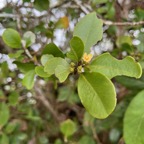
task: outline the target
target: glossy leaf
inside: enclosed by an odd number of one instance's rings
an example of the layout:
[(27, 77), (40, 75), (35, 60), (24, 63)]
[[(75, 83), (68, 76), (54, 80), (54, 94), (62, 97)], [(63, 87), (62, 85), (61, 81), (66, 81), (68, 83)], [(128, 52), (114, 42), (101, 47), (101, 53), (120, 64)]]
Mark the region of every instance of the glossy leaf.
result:
[(23, 42), (25, 46), (25, 47), (29, 47), (30, 46), (34, 43), (35, 43), (35, 41), (36, 37), (34, 33), (30, 31), (28, 31), (24, 33), (23, 38)]
[(42, 55), (41, 60), (42, 65), (44, 66), (46, 63), (46, 62), (52, 58), (53, 58), (53, 55), (45, 54), (46, 55)]
[(71, 120), (69, 119), (65, 121), (60, 124), (60, 129), (63, 134), (66, 138), (72, 135), (76, 132), (76, 124)]
[(55, 73), (55, 69), (56, 69), (58, 65), (67, 65), (67, 64), (66, 60), (59, 57), (54, 57), (56, 58), (52, 58), (45, 64), (44, 71), (48, 73), (48, 74), (52, 74), (51, 75)]
[(21, 39), (19, 34), (16, 30), (9, 28), (5, 30), (2, 36), (3, 40), (5, 43), (7, 45), (12, 48), (21, 48)]
[(77, 62), (82, 58), (84, 50), (84, 45), (81, 39), (77, 37), (73, 37), (70, 42), (71, 50), (71, 51), (67, 53), (67, 57), (74, 61), (78, 61)]
[(35, 66), (35, 71), (37, 75), (44, 78), (48, 77), (52, 76), (51, 75), (45, 72), (44, 71), (44, 67), (42, 66), (37, 66), (36, 68)]
[(46, 45), (42, 53), (43, 54), (49, 54), (54, 56), (55, 57), (62, 57), (63, 58), (64, 56), (63, 52), (54, 44), (52, 43), (50, 43)]
[(133, 58), (129, 56), (128, 56), (122, 60), (118, 60), (113, 57), (108, 53), (105, 53), (101, 55), (94, 59), (92, 63), (90, 65), (90, 67), (89, 65), (91, 71), (96, 72), (102, 73), (102, 74), (107, 76), (107, 77), (111, 79), (112, 78), (116, 76), (123, 75), (131, 77), (140, 78), (142, 73), (142, 70), (140, 64), (133, 59), (135, 58)]
[(92, 73), (85, 73), (81, 75), (78, 81), (78, 93), (80, 97), (82, 103), (86, 109), (93, 117), (101, 119), (108, 117), (112, 112), (114, 109), (116, 105), (116, 96), (115, 89), (112, 83), (108, 78), (103, 75), (99, 73), (94, 72)]
[(126, 114), (125, 112), (124, 123), (124, 139), (126, 143), (127, 144), (143, 144), (144, 142), (144, 135), (143, 137), (144, 131), (144, 91), (141, 91), (141, 92), (137, 94), (131, 102), (127, 109)]
[(29, 90), (33, 88), (34, 84), (35, 71), (33, 70), (29, 71), (25, 74), (24, 80), (23, 78), (22, 83), (28, 90), (29, 88)]
[(5, 102), (0, 102), (0, 128), (4, 126), (8, 121), (10, 113), (9, 115), (9, 109), (7, 105), (8, 104), (3, 103)]
[(90, 52), (90, 48), (100, 40), (102, 39), (103, 30), (102, 27), (102, 20), (101, 20), (96, 17), (96, 13), (94, 12), (92, 13), (91, 13), (87, 15), (79, 21), (74, 30), (74, 34), (72, 35), (77, 36), (83, 41), (85, 48), (85, 52)]

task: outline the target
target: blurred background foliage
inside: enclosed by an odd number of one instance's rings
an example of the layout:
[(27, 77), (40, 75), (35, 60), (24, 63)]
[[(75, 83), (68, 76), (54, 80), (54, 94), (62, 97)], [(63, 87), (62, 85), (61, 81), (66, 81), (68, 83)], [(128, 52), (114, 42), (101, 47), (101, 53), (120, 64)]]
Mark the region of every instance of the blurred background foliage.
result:
[[(98, 17), (102, 19), (104, 23), (103, 28), (104, 33), (103, 38), (98, 44), (92, 47), (92, 51), (95, 56), (107, 51), (117, 58), (121, 59), (128, 55), (132, 56), (141, 63), (142, 68), (144, 68), (144, 28), (142, 24), (134, 25), (130, 25), (124, 22), (130, 21), (130, 23), (142, 21), (144, 20), (144, 2), (139, 0), (56, 0), (0, 0), (0, 36), (6, 28), (12, 28), (17, 30), (21, 36), (28, 31), (32, 31), (36, 37), (35, 41), (28, 49), (33, 58), (28, 58), (24, 50), (25, 49), (12, 49), (6, 46), (0, 37), (0, 144), (62, 144), (66, 143), (73, 144), (124, 144), (123, 135), (123, 120), (125, 112), (130, 102), (138, 92), (144, 89), (144, 75), (139, 79), (124, 77), (117, 77), (112, 80), (115, 85), (118, 102), (115, 110), (107, 119), (103, 120), (95, 119), (88, 114), (83, 107), (78, 97), (75, 80), (70, 77), (67, 81), (61, 84), (54, 77), (48, 78), (41, 78), (36, 75), (34, 87), (32, 90), (27, 90), (22, 84), (22, 80), (27, 72), (34, 69), (35, 65), (40, 62), (41, 55), (46, 44), (52, 42), (59, 46), (64, 53), (69, 49), (69, 41), (72, 37), (73, 30), (75, 25), (81, 17), (90, 12), (95, 11)], [(123, 24), (116, 24), (113, 22), (119, 22)], [(110, 21), (112, 22), (111, 24), (107, 23)]]

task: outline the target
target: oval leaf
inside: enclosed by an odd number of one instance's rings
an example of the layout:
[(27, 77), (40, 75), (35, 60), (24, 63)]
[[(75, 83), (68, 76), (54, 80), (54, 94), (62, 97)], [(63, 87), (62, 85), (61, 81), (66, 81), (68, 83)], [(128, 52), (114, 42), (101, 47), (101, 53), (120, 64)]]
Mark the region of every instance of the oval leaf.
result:
[(67, 57), (74, 61), (78, 61), (77, 62), (82, 58), (84, 50), (84, 45), (81, 39), (77, 37), (73, 37), (70, 42), (71, 50), (68, 54), (67, 52)]
[(46, 73), (45, 71), (44, 73), (44, 67), (42, 66), (37, 66), (35, 69), (36, 74), (41, 77), (46, 78), (46, 77), (50, 77), (51, 75)]
[(68, 63), (67, 65), (65, 64), (63, 65), (58, 65), (55, 70), (55, 74), (57, 78), (58, 78), (60, 82), (64, 82), (67, 78), (70, 73), (70, 67)]
[(144, 91), (143, 91), (139, 93), (132, 101), (128, 107), (128, 108), (125, 114), (124, 121), (124, 137), (126, 144), (144, 144), (144, 134), (143, 136), (144, 132)]
[(90, 66), (89, 66), (91, 70), (91, 71), (96, 72), (102, 73), (102, 74), (107, 76), (107, 77), (111, 79), (112, 78), (116, 76), (123, 75), (131, 77), (139, 78), (140, 77), (142, 73), (142, 69), (139, 63), (135, 62), (134, 58), (133, 58), (129, 56), (125, 58), (122, 60), (118, 60), (113, 57), (108, 53), (105, 53), (101, 55), (94, 59)]
[(95, 44), (100, 40), (102, 39), (103, 30), (102, 28), (102, 24), (103, 26), (102, 20), (101, 20), (96, 17), (96, 13), (95, 12), (91, 13), (87, 15), (79, 21), (74, 30), (74, 34), (72, 35), (77, 36), (82, 39), (83, 42), (85, 47), (85, 52), (90, 52), (90, 47), (91, 47)]
[(48, 74), (52, 74), (51, 75), (55, 73), (55, 70), (58, 65), (67, 65), (67, 63), (65, 59), (59, 57), (56, 57), (52, 58), (46, 63), (44, 67), (44, 71), (48, 73)]
[(21, 39), (19, 34), (16, 30), (9, 28), (5, 30), (2, 36), (3, 40), (5, 43), (7, 45), (12, 48), (21, 48)]
[(42, 53), (43, 54), (50, 54), (54, 56), (55, 57), (60, 57), (64, 58), (64, 54), (63, 53), (55, 44), (51, 43), (50, 43), (46, 45)]
[(53, 58), (53, 55), (45, 54), (46, 55), (42, 55), (41, 60), (42, 65), (44, 66), (46, 64), (49, 59)]
[(1, 102), (0, 105), (0, 128), (2, 128), (8, 121), (10, 113), (9, 115), (9, 109), (7, 105), (5, 103)]
[(88, 112), (94, 117), (101, 119), (105, 118), (111, 114), (114, 109), (116, 105), (116, 96), (115, 89), (112, 83), (108, 78), (103, 75), (99, 73), (96, 73), (92, 72), (94, 73), (86, 73), (81, 75), (78, 81), (78, 92), (82, 103)]
[(29, 47), (30, 46), (34, 43), (35, 43), (35, 41), (36, 37), (34, 33), (30, 31), (28, 31), (24, 33), (23, 38), (25, 45), (25, 47)]
[(63, 133), (65, 137), (69, 137), (69, 136), (73, 135), (76, 130), (76, 124), (71, 120), (69, 119), (65, 121), (60, 124), (60, 129), (62, 133)]
[(28, 72), (27, 72), (23, 80), (22, 79), (22, 83), (28, 90), (29, 88), (29, 90), (33, 88), (34, 84), (34, 80), (35, 72), (36, 71), (32, 70)]

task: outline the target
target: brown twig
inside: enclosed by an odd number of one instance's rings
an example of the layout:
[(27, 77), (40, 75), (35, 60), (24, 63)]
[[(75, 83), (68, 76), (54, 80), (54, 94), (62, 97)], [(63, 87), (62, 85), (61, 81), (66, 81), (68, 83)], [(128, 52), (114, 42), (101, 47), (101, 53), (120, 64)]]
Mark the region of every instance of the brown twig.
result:
[(103, 19), (103, 23), (106, 25), (112, 26), (110, 25), (117, 26), (133, 26), (144, 25), (144, 21), (134, 22), (115, 22), (104, 20)]
[(59, 123), (59, 119), (56, 112), (54, 111), (53, 107), (50, 103), (49, 101), (45, 96), (41, 89), (35, 86), (35, 90), (36, 94), (34, 97), (38, 100), (44, 105), (42, 106), (46, 106), (45, 107), (52, 115), (56, 121), (57, 122)]
[(102, 144), (96, 132), (96, 131), (95, 127), (93, 123), (90, 123), (90, 125), (93, 135), (94, 138), (98, 144)]

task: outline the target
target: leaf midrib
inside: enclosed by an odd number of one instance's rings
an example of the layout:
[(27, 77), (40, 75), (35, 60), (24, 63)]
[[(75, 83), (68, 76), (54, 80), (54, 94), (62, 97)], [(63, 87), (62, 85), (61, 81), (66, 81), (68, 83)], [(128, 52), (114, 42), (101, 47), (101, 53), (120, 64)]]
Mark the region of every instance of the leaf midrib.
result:
[[(97, 97), (103, 106), (104, 107), (104, 111), (108, 114), (109, 114), (107, 111), (107, 110), (102, 102), (101, 98), (99, 97), (94, 88), (85, 77), (86, 76), (82, 75), (84, 80), (88, 83), (88, 84), (94, 91), (94, 92), (97, 96)], [(94, 96), (93, 95), (93, 97), (94, 97)], [(93, 99), (93, 98), (92, 97), (92, 99)]]

